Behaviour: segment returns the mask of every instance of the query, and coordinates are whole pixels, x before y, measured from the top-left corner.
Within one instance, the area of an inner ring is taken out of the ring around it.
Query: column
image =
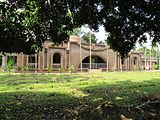
[[[7,63],[7,56],[6,55],[2,55],[2,68],[5,67],[6,67]]]
[[[120,56],[120,69],[122,73],[122,68],[123,70],[122,65],[122,60]]]
[[[51,68],[53,68],[52,62],[53,62],[53,55],[54,55],[54,53],[52,54],[50,59],[52,60],[50,61],[50,66],[51,66]],[[62,61],[60,60],[60,64]],[[60,57],[60,58],[62,58]],[[49,59],[48,60],[49,60]],[[49,62],[49,61],[48,61]],[[49,65],[48,65],[49,66]]]
[[[25,66],[24,65],[24,54],[23,53],[21,54],[22,58],[22,66],[21,67]]]
[[[45,49],[44,48],[42,53],[43,55],[43,71],[45,68]]]
[[[29,64],[29,58],[28,60],[29,56],[27,55],[26,65],[29,67],[28,64],[29,66],[28,62]]]
[[[116,71],[117,65],[117,56],[116,52],[114,52],[115,54],[115,67],[114,71]]]
[[[47,70],[49,66],[49,48],[47,51]]]
[[[41,53],[39,51],[38,56],[38,69],[41,70],[41,56],[40,58]]]
[[[65,65],[64,69],[67,69],[67,65],[66,67],[67,61],[66,63],[67,57],[67,52],[68,51],[64,50],[65,56],[65,61],[64,59]]]
[[[35,73],[37,73],[37,52],[35,55]]]
[[[68,69],[70,66],[70,40],[68,43],[68,52],[69,50],[68,55]]]
[[[116,60],[117,66],[117,72],[119,69],[119,56],[117,54],[117,62]]]
[[[129,70],[129,56],[127,59],[127,70]]]

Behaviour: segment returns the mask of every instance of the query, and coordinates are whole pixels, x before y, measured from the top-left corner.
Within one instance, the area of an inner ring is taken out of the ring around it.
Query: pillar
[[[116,52],[114,52],[115,56],[115,70],[113,71],[116,71],[117,67],[117,56]]]
[[[26,64],[28,67],[29,63],[29,56],[27,54]]]
[[[6,67],[7,63],[7,56],[6,55],[2,55],[2,67]]]
[[[38,56],[38,67],[39,71],[41,68],[41,56],[40,58],[41,53],[39,51]]]
[[[44,48],[42,53],[43,59],[43,67],[42,67],[44,71],[45,67],[45,48]]]

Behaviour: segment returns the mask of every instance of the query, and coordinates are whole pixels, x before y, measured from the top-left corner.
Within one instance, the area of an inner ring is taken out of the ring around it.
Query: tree
[[[1,42],[0,45],[0,51],[5,52],[23,52],[30,53],[29,48],[33,53],[37,49],[42,47],[42,43],[46,40],[52,40],[55,44],[59,43],[68,38],[68,31],[72,31],[74,27],[75,28],[80,27],[83,25],[88,24],[88,25],[92,31],[98,31],[99,26],[101,25],[105,27],[106,32],[109,32],[109,36],[108,41],[109,45],[116,51],[118,51],[123,59],[127,56],[129,51],[134,48],[136,41],[145,42],[147,38],[144,33],[150,34],[153,38],[152,42],[154,43],[160,41],[160,10],[159,8],[160,4],[159,0],[134,0],[130,1],[126,0],[79,0],[30,0],[9,0],[6,2],[0,2],[0,7],[2,8],[0,11],[0,30],[2,31],[0,35]],[[17,12],[20,10],[21,12]]]
[[[88,32],[89,33],[84,32],[84,36],[83,34],[82,39],[88,42],[89,44],[90,38],[90,33],[91,35],[91,43],[97,43],[97,39],[95,35],[95,34]]]
[[[159,7],[158,7],[160,4],[158,1],[159,0],[147,0],[149,1],[143,0],[135,0],[131,1],[123,0],[117,0],[113,5],[112,11],[113,11],[110,16],[108,13],[108,18],[106,15],[106,21],[103,23],[105,26],[106,31],[110,32],[109,39],[109,43],[113,49],[117,51],[121,54],[121,55],[123,59],[128,53],[135,45],[135,43],[138,41],[138,37],[140,42],[144,42],[148,39],[147,38],[144,34],[146,32],[153,36],[154,38],[152,42],[156,42],[157,39],[156,38],[160,36],[160,31],[158,26],[160,26],[160,23],[157,22],[160,20],[158,16],[160,15],[158,11],[159,11]]]
[[[25,53],[32,53],[35,51],[31,48],[34,44],[38,44],[39,41],[34,41],[33,36],[35,34],[31,33],[34,32],[29,28],[33,27],[33,29],[35,29],[34,25],[36,24],[36,20],[33,19],[36,17],[35,9],[35,5],[30,3],[25,3],[28,1],[21,1],[23,2],[17,1],[8,1],[4,2],[0,2],[0,9],[1,7],[0,14],[0,36],[1,41],[0,46],[0,50],[1,52],[14,53],[19,53],[23,51]],[[27,9],[28,6],[26,5],[32,5]]]
[[[158,51],[152,48],[153,49],[149,49],[145,47],[142,47],[137,50],[139,51],[145,52],[145,48],[146,50],[146,57],[150,57],[151,56],[156,58],[157,56],[156,57],[157,52]],[[151,50],[151,54],[150,56],[150,52]]]
[[[73,35],[78,36],[82,35],[82,39],[87,42],[89,43],[90,39],[90,32],[87,32],[81,28],[74,28],[76,29],[72,29],[74,30],[70,32],[69,35]],[[91,42],[93,43],[97,43],[97,39],[94,33],[91,33]],[[88,26],[82,26],[85,27],[87,29],[89,29]]]
[[[81,28],[77,28],[73,29],[73,30],[69,32],[69,35],[80,36],[81,32]]]
[[[22,52],[24,53],[31,54],[36,52],[42,48],[42,43],[47,40],[53,41],[55,44],[60,43],[64,40],[69,38],[68,37],[67,32],[72,28],[70,16],[68,11],[68,7],[66,3],[55,0],[57,1],[39,0],[41,1],[33,0],[22,0],[24,1],[16,0],[7,0],[3,2],[1,0],[0,5],[0,32],[0,40],[1,38],[0,45],[0,52],[13,53],[18,53]]]
[[[80,0],[79,3],[78,7],[78,11],[74,12],[74,10],[70,10],[74,13],[75,13],[74,18],[76,24],[84,23],[89,25],[92,29],[97,30],[99,25],[103,25],[105,28],[106,32],[109,32],[108,44],[116,51],[120,53],[122,58],[126,57],[127,56],[129,51],[134,48],[135,44],[137,41],[141,42],[145,42],[147,37],[143,34],[146,32],[152,36],[154,38],[152,42],[156,42],[159,41],[160,33],[160,17],[159,19],[160,13],[160,9],[159,8],[160,4],[159,0],[134,0],[130,1],[126,0],[96,0],[92,1],[86,0]]]

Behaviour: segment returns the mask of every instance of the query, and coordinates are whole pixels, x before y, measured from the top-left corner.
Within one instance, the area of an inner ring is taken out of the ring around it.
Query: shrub
[[[22,69],[25,76],[26,71],[30,70],[28,69],[30,68],[26,65],[22,67]]]
[[[17,67],[16,68],[17,71],[21,71],[22,69],[23,68],[19,66]]]
[[[51,65],[50,67],[49,65],[47,69],[49,75],[50,72],[51,74],[52,69]]]
[[[7,67],[6,68],[10,76],[10,74],[12,69],[14,68],[13,65],[14,64],[13,59],[9,59],[8,64],[7,62]]]
[[[62,66],[59,70],[60,74],[61,73],[65,72],[65,70]]]
[[[134,65],[133,68],[134,72],[135,71],[141,70],[139,66]]]
[[[75,67],[73,66],[75,65],[71,65],[69,68],[69,72],[71,73],[75,73],[76,71]]]

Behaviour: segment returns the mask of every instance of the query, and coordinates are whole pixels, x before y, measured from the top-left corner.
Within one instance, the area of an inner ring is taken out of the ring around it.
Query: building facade
[[[44,43],[42,51],[37,54],[33,55],[16,54],[12,54],[2,55],[0,58],[0,66],[5,67],[10,59],[12,59],[14,66],[20,67],[27,66],[28,66],[30,70],[32,70],[36,69],[40,71],[48,70],[49,66],[53,70],[57,70],[60,68],[68,69],[70,66],[74,66],[75,69],[80,70],[82,67],[82,70],[95,69],[100,69],[112,71],[125,70],[133,70],[138,69],[145,70],[143,69],[149,70],[154,69],[155,64],[157,63],[157,59],[153,58],[147,58],[145,57],[143,52],[131,51],[129,54],[128,58],[125,59],[124,64],[125,65],[121,65],[121,59],[119,54],[118,53],[113,51],[109,46],[100,44],[92,44],[90,47],[90,44],[82,40],[79,37],[75,36],[71,36],[69,41],[64,41],[61,45],[57,46],[50,42],[46,42]]]

